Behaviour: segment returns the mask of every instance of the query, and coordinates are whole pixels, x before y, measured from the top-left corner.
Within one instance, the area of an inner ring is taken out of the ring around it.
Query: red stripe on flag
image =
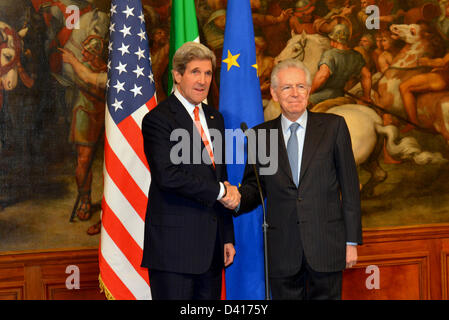
[[[225,269],[223,269],[222,274],[222,281],[221,296],[221,300],[226,300],[226,294],[225,277]]]
[[[134,208],[141,218],[143,223],[145,219],[147,204],[147,196],[136,183],[134,179],[131,176],[126,168],[110,147],[107,137],[105,137],[105,159],[104,161],[106,170],[109,176],[114,182],[125,198],[129,201],[130,205]]]
[[[154,95],[146,104],[146,105],[150,111],[157,105],[156,97]]]
[[[102,222],[103,226],[109,235],[113,235],[115,244],[126,257],[130,263],[143,279],[149,284],[149,279],[147,269],[140,266],[143,251],[135,241],[121,222],[103,199],[102,209],[103,207],[103,217]]]
[[[143,136],[140,128],[135,121],[131,115],[119,123],[117,126],[122,133],[124,137],[139,158],[149,171],[149,168],[144,151],[143,145]]]
[[[113,296],[117,300],[136,300],[136,298],[128,288],[121,280],[112,269],[104,258],[100,249],[99,251],[99,265],[101,272],[101,278],[105,286]]]

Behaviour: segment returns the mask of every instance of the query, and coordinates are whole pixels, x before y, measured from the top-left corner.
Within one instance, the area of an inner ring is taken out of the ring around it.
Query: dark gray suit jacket
[[[317,272],[332,272],[344,270],[346,263],[346,242],[362,243],[361,214],[358,175],[352,150],[350,136],[344,118],[332,114],[314,113],[309,111],[305,137],[299,183],[298,189],[294,184],[289,163],[281,126],[281,117],[256,126],[255,130],[278,129],[278,171],[273,175],[260,175],[264,196],[267,200],[268,247],[269,276],[276,277],[293,275],[299,271],[304,253],[307,262]],[[240,190],[242,198],[238,215],[252,210],[261,203],[252,166],[247,164]],[[269,139],[266,139],[267,147],[270,151]],[[264,142],[258,141],[258,147]],[[257,165],[260,173],[259,160]]]

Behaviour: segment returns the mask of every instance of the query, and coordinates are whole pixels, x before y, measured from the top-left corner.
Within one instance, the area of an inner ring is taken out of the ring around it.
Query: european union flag
[[[250,0],[228,0],[227,5],[226,22],[220,81],[220,99],[219,104],[220,110],[224,117],[226,129],[237,129],[244,120],[250,128],[264,121],[262,101],[256,61],[254,34]],[[236,249],[237,253],[233,263],[226,271],[226,298],[238,300],[245,299],[264,299],[264,274],[263,237],[262,232],[263,214],[260,207],[250,213],[234,218]],[[227,147],[227,155],[232,154],[234,158],[232,164],[228,164],[228,170],[229,182],[234,185],[238,185],[242,178],[244,170],[244,164],[236,164],[241,157],[237,152],[243,152],[244,148],[235,143],[244,140],[237,138],[235,142],[226,141]]]

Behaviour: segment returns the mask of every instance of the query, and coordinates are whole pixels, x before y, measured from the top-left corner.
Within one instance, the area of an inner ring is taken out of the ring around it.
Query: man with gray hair
[[[274,100],[279,102],[282,112],[278,118],[256,126],[257,148],[272,149],[267,145],[271,139],[262,139],[259,131],[278,130],[278,171],[272,175],[260,175],[260,182],[264,196],[267,200],[268,252],[269,280],[273,299],[341,299],[342,270],[353,266],[357,260],[357,245],[362,243],[360,198],[358,177],[349,134],[344,118],[333,114],[316,113],[306,110],[311,87],[310,73],[301,62],[293,60],[285,60],[274,67],[271,80],[271,93]],[[251,165],[247,164],[240,189],[241,201],[233,213],[238,215],[251,211],[260,204],[257,179]],[[256,159],[258,171],[264,166]]]
[[[231,264],[235,255],[233,223],[231,216],[220,202],[234,203],[239,201],[240,197],[236,187],[228,185],[226,166],[223,162],[214,160],[214,155],[224,154],[224,144],[214,142],[211,138],[212,130],[218,131],[224,137],[224,121],[222,115],[215,109],[202,102],[207,97],[216,61],[213,53],[206,46],[189,41],[178,49],[173,58],[173,76],[175,83],[175,91],[144,117],[142,124],[145,154],[150,168],[152,181],[150,186],[146,216],[142,266],[148,268],[153,299],[173,299],[180,300],[203,299],[220,299],[223,268]],[[175,163],[171,157],[173,147],[180,141],[173,141],[171,135],[176,130],[183,130],[188,133],[189,140],[186,147],[179,151],[187,156],[188,162]],[[194,163],[193,159],[200,154],[201,163]],[[202,154],[209,158],[207,162],[203,159]]]

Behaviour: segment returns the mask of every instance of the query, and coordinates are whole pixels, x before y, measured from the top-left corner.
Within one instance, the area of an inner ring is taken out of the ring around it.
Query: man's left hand
[[[225,267],[227,267],[231,264],[233,263],[234,257],[236,253],[235,249],[232,243],[227,243],[225,244],[224,245],[224,261]]]
[[[357,246],[353,245],[347,245],[346,248],[346,268],[350,268],[356,264],[357,262],[358,257],[357,252]]]

